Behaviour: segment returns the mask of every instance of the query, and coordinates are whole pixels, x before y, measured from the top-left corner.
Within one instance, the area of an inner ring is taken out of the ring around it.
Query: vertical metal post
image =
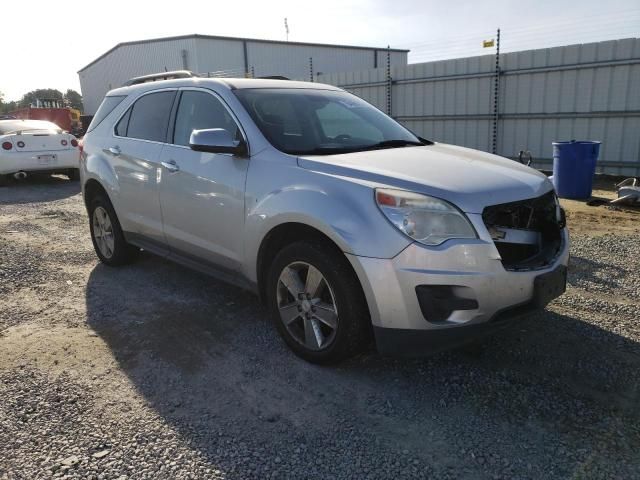
[[[188,70],[189,69],[188,64],[188,52],[185,48],[181,51],[183,68],[184,70]]]
[[[386,84],[387,106],[386,111],[387,115],[391,116],[392,112],[392,86],[391,69],[390,48],[388,45],[387,49],[386,72]]]
[[[243,39],[242,43],[243,47],[243,59],[244,67],[245,77],[248,77],[249,73],[248,66],[248,54],[247,41]]]
[[[254,66],[251,66],[251,78],[255,78],[255,71]]]
[[[499,27],[497,31],[496,46],[495,71],[494,82],[494,98],[493,125],[492,148],[492,153],[497,154],[498,134],[499,111],[500,67],[500,31]]]
[[[309,57],[309,66],[310,82],[314,82],[314,75],[313,62],[313,58],[311,57]]]

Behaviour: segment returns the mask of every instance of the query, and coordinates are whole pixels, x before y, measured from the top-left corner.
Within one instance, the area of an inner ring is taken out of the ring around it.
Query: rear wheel
[[[289,347],[299,356],[310,362],[324,364],[339,362],[362,351],[371,338],[370,318],[363,292],[356,276],[342,253],[320,242],[303,241],[286,246],[276,256],[269,271],[267,283],[267,292],[269,307],[277,329]]]
[[[139,252],[138,248],[127,243],[112,205],[106,196],[98,194],[91,201],[89,207],[90,229],[91,236],[95,251],[101,262],[111,266],[115,266],[124,265],[132,262]]]

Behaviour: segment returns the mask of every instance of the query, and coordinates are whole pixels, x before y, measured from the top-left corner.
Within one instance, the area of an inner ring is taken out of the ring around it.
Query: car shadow
[[[300,465],[311,465],[307,478],[338,476],[356,461],[372,471],[409,454],[413,467],[437,476],[484,478],[490,471],[518,477],[569,476],[579,472],[582,465],[612,455],[626,458],[638,445],[640,348],[638,343],[567,312],[545,311],[474,346],[421,359],[386,358],[370,352],[335,367],[319,367],[300,360],[286,348],[269,322],[267,314],[254,295],[147,254],[133,265],[117,269],[97,265],[90,274],[86,290],[87,324],[105,341],[119,365],[145,401],[205,459],[230,478],[283,478]],[[235,456],[267,455],[280,461],[258,471],[252,462],[234,460]],[[538,448],[553,457],[560,448],[570,453],[550,471],[549,457],[538,453]],[[318,461],[318,451],[330,451],[331,461]],[[468,444],[467,439],[480,439],[478,444]]]
[[[610,288],[616,284],[624,284],[626,275],[625,269],[610,262],[598,261],[576,255],[570,257],[567,281],[569,285],[577,287],[585,286],[587,284],[594,284],[603,288]]]
[[[80,192],[80,183],[77,181],[70,181],[65,175],[31,175],[22,180],[8,179],[6,186],[0,186],[0,204],[23,204],[54,201],[70,197]]]

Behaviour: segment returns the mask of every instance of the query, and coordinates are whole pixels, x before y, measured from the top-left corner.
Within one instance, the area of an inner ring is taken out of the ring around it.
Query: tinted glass
[[[165,91],[144,95],[134,103],[130,115],[126,137],[163,142],[166,140],[166,135],[169,118],[175,92]]]
[[[127,96],[106,96],[103,100],[97,111],[94,116],[87,130],[88,132],[92,130],[98,126],[104,119],[110,113],[114,110],[116,106],[122,102]]]
[[[118,136],[123,136],[123,137],[127,136],[127,129],[132,109],[133,108],[129,108],[125,114],[120,120],[116,126],[115,129],[115,134]]]
[[[392,148],[410,145],[424,145],[417,137],[394,120],[363,100],[346,92],[316,89],[239,89],[234,92],[264,135],[275,147],[284,152],[292,154],[333,154],[379,148]]]
[[[205,92],[191,91],[184,91],[182,94],[176,117],[173,144],[188,146],[190,137],[193,130],[219,128],[229,131],[233,138],[239,138],[240,133],[237,124],[219,100],[211,94]]]
[[[328,102],[326,105],[316,111],[323,133],[328,138],[336,138],[347,133],[353,137],[369,140],[371,142],[379,142],[384,140],[384,136],[381,130],[372,123],[362,121],[360,117],[349,108],[343,104],[338,102]]]

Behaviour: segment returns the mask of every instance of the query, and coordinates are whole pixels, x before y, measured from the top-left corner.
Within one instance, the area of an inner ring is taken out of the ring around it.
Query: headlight
[[[375,194],[377,205],[387,218],[400,230],[408,236],[424,245],[433,246],[439,245],[449,239],[473,239],[477,238],[476,232],[464,214],[451,204],[445,201],[429,196],[401,190],[383,189],[376,189]]]

